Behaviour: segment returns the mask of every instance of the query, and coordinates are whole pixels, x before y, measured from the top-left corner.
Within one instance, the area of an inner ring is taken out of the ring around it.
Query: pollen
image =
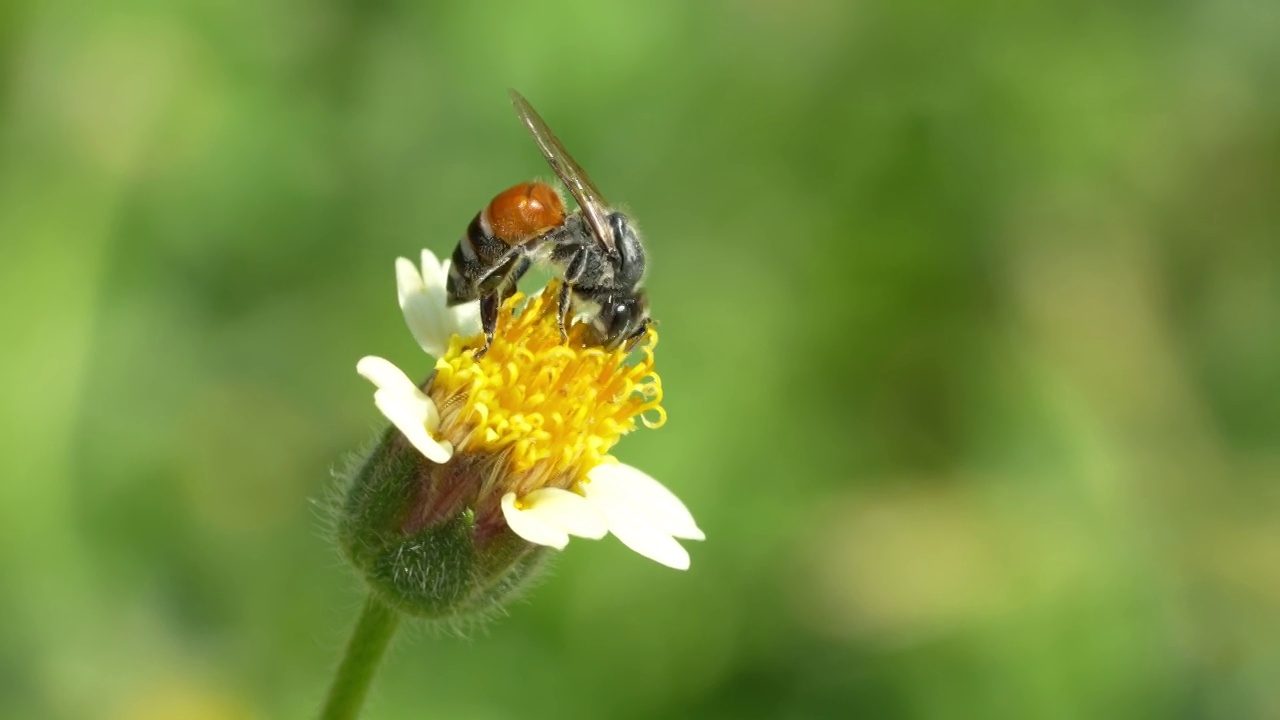
[[[558,282],[552,282],[542,293],[526,298],[517,292],[502,305],[496,337],[481,360],[474,359],[482,338],[453,338],[447,352],[438,362],[428,391],[441,411],[441,428],[461,453],[505,455],[507,488],[521,496],[541,487],[567,487],[584,478],[587,471],[605,461],[612,446],[639,423],[654,429],[665,423],[661,380],[653,368],[657,332],[650,328],[634,361],[625,349],[607,350],[584,342],[588,327],[577,321],[568,330],[568,342],[563,341],[557,324]]]

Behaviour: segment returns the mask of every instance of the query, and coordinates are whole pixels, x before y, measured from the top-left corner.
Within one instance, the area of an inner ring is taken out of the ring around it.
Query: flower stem
[[[354,720],[358,716],[380,661],[399,624],[400,617],[398,612],[384,603],[371,593],[366,600],[357,624],[332,684],[320,720]]]

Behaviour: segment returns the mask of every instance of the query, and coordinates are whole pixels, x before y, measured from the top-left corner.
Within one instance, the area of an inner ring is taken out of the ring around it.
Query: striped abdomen
[[[452,305],[477,299],[514,283],[528,268],[531,259],[520,248],[563,223],[566,216],[563,202],[555,189],[543,183],[529,182],[514,186],[497,195],[471,222],[454,251],[447,286],[448,303]]]

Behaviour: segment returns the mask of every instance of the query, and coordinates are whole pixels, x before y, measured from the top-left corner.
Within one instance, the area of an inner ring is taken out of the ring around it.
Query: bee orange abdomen
[[[556,190],[544,183],[529,182],[516,185],[502,192],[491,201],[484,211],[490,230],[494,237],[510,245],[522,243],[539,236],[563,223],[565,216],[564,204]]]

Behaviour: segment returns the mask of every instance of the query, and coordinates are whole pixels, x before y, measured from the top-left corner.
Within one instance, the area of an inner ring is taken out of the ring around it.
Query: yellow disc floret
[[[636,418],[650,428],[664,424],[661,380],[654,371],[655,329],[649,328],[636,363],[627,364],[628,351],[587,346],[583,339],[590,329],[580,322],[570,327],[568,342],[562,340],[557,323],[558,283],[553,282],[542,293],[529,298],[517,313],[523,297],[517,293],[504,303],[493,343],[481,360],[474,357],[480,338],[454,338],[446,355],[438,361],[429,392],[441,411],[441,426],[460,451],[505,453],[508,472],[517,485],[509,488],[521,495],[543,486],[567,487],[605,460],[608,452],[621,436],[636,428]]]

